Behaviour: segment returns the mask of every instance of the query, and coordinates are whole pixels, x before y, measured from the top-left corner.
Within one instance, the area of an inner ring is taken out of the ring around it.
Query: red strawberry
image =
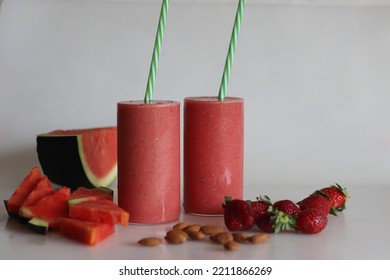
[[[243,200],[235,199],[233,200],[229,197],[225,197],[225,204],[223,205],[224,209],[224,221],[227,228],[231,231],[237,231],[249,229],[253,226],[255,222],[254,213],[250,202]]]
[[[256,222],[257,227],[262,231],[272,233],[272,232],[277,233],[281,231],[291,230],[295,229],[295,221],[292,217],[281,211],[275,210],[274,211],[265,213],[258,218]]]
[[[302,211],[297,214],[296,221],[296,227],[298,231],[305,233],[312,234],[321,232],[327,225],[328,220],[326,215],[321,211],[320,210],[311,208],[312,209],[307,209]]]
[[[346,188],[342,188],[339,184],[335,183],[337,184],[321,189],[322,192],[329,196],[331,202],[331,206],[333,207],[335,211],[339,211],[339,212],[343,211],[346,207],[346,202],[349,198]]]
[[[312,194],[301,201],[297,203],[299,205],[300,211],[313,208],[321,211],[326,215],[330,213],[334,215],[335,215],[335,213],[331,211],[331,203],[329,197],[325,194],[319,191],[317,191]]]
[[[293,201],[289,200],[280,200],[274,203],[273,204],[273,208],[283,212],[286,214],[291,216],[297,214],[300,210],[299,208]]]
[[[251,204],[252,210],[253,208],[255,220],[257,220],[260,216],[268,211],[269,205],[266,203],[262,201],[252,201]]]
[[[256,224],[259,229],[265,232],[272,233],[276,232],[275,231],[274,224],[276,217],[277,216],[273,213],[271,212],[267,212],[263,214],[256,220]]]
[[[268,212],[270,206],[273,206],[269,197],[265,195],[263,196],[260,195],[260,196],[256,198],[256,201],[252,201],[251,204],[253,211],[254,211],[255,219],[256,220],[263,214],[267,212]]]

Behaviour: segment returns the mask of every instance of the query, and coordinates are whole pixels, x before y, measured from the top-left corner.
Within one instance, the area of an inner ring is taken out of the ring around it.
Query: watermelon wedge
[[[113,201],[113,190],[108,188],[102,187],[87,188],[83,187],[78,187],[76,190],[71,193],[68,203],[71,204],[78,203],[82,201],[91,200],[106,200]]]
[[[113,234],[115,230],[114,225],[115,224],[101,223],[70,218],[62,218],[61,221],[60,232],[65,236],[83,243],[87,245],[93,246],[104,239]]]
[[[43,177],[43,176],[37,167],[33,167],[31,171],[27,174],[20,184],[13,193],[9,199],[4,201],[7,211],[10,217],[17,218],[19,210],[22,205],[29,195],[34,189],[38,183]]]
[[[44,174],[48,176],[51,181],[56,184],[69,187],[73,190],[80,186],[89,187],[107,187],[113,182],[117,175],[117,127],[104,127],[83,129],[67,130],[57,130],[47,133],[37,135],[37,148],[38,158],[43,170]]]
[[[127,226],[129,222],[129,213],[121,208],[111,201],[107,200],[92,200],[88,201],[83,201],[79,203],[69,204],[68,217],[91,221],[104,223],[115,224],[119,224],[123,226]]]
[[[48,176],[44,176],[38,183],[36,186],[28,196],[21,206],[19,210],[25,207],[31,206],[32,205],[42,198],[47,195],[55,192],[55,191],[51,183],[47,177]],[[23,217],[20,212],[19,215],[19,222],[23,223],[28,222],[28,219],[23,218]]]
[[[70,188],[66,187],[62,187],[54,192],[43,197],[36,202],[32,205],[25,207],[20,208],[19,215],[27,219],[31,219],[34,218],[46,221],[49,228],[59,228],[60,223],[60,219],[67,216],[68,208],[68,204],[67,204],[70,194]],[[33,226],[29,228],[34,229]],[[32,224],[29,222],[30,226]]]

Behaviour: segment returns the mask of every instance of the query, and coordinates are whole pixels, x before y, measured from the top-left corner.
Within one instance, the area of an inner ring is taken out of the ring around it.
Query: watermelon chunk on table
[[[106,200],[113,201],[113,190],[105,187],[98,187],[90,188],[82,187],[78,187],[77,189],[72,192],[69,198],[69,202],[70,204],[77,203],[87,200]]]
[[[6,209],[10,217],[17,218],[19,210],[22,205],[31,192],[32,192],[37,185],[39,181],[43,178],[43,176],[37,167],[33,167],[29,173],[25,177],[20,184],[13,193],[9,199],[4,201]]]
[[[60,232],[65,236],[91,246],[97,245],[96,244],[114,233],[115,229],[114,224],[93,222],[94,221],[88,221],[71,218],[62,218],[60,225]]]
[[[119,224],[123,226],[127,226],[129,222],[129,213],[115,204],[111,201],[107,200],[91,200],[87,201],[83,201],[79,203],[69,204],[68,217],[91,221],[104,223],[115,224]]]
[[[60,219],[67,216],[68,208],[68,201],[70,194],[70,188],[66,187],[62,187],[54,192],[43,197],[32,205],[25,207],[20,208],[20,215],[25,218],[30,219],[35,218],[41,220],[47,221],[49,228],[59,228],[60,224]]]
[[[30,206],[34,204],[39,200],[45,196],[49,194],[54,193],[55,191],[52,185],[47,176],[43,176],[36,186],[28,196],[21,206],[19,210],[18,217],[19,222],[28,222],[28,219],[24,218],[21,213],[20,209]]]

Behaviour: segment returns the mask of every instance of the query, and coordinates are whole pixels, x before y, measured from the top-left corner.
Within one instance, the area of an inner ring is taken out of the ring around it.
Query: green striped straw
[[[161,49],[163,38],[164,31],[166,23],[166,19],[169,7],[169,0],[163,0],[161,8],[160,16],[158,26],[153,53],[152,60],[149,72],[149,76],[148,80],[144,99],[144,103],[152,103],[153,92],[155,83],[156,75]]]
[[[233,60],[240,28],[246,1],[244,0],[239,0],[239,2],[235,19],[235,21],[232,33],[229,47],[224,70],[220,87],[219,91],[218,98],[219,101],[223,101],[226,96],[226,92],[231,71]]]

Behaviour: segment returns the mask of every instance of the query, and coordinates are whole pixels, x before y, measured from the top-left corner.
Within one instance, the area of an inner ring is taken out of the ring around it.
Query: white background
[[[303,1],[330,5],[276,5],[260,3],[299,3],[300,1],[249,1],[245,11],[227,95],[245,97],[245,182],[247,186],[298,185],[322,186],[335,182],[346,185],[388,184],[390,174],[390,129],[388,129],[390,93],[390,80],[388,74],[390,67],[390,8],[385,5],[389,1]],[[36,162],[35,135],[55,129],[82,128],[116,124],[116,101],[132,99],[143,99],[160,8],[160,1],[77,1],[13,0],[3,2],[0,22],[0,177],[11,185]],[[172,0],[169,12],[154,95],[154,99],[168,99],[182,101],[184,97],[195,95],[217,95],[236,9],[236,1],[203,1],[199,3]]]
[[[248,1],[243,19],[227,95],[245,97],[245,197],[252,200],[261,192],[280,199],[287,196],[296,200],[318,188],[337,182],[349,188],[352,198],[348,214],[331,221],[339,232],[330,230],[318,240],[299,237],[275,237],[272,246],[258,255],[250,251],[239,258],[388,258],[387,225],[366,243],[356,246],[362,236],[369,236],[376,225],[383,222],[379,216],[375,219],[358,204],[367,205],[366,196],[374,205],[378,202],[372,193],[381,194],[382,204],[376,207],[383,213],[390,211],[386,197],[390,175],[390,109],[390,1]],[[7,198],[33,165],[38,165],[35,140],[36,134],[56,129],[85,128],[116,124],[116,101],[143,99],[160,9],[160,1],[5,0],[0,13],[0,186],[2,200]],[[169,12],[157,77],[154,98],[182,101],[184,97],[196,95],[217,95],[236,9],[236,1],[172,1]],[[124,229],[111,241],[93,251],[68,247],[66,241],[55,242],[57,235],[46,237],[29,236],[24,242],[25,232],[20,236],[14,234],[19,225],[6,222],[6,213],[2,208],[3,244],[15,259],[21,257],[11,249],[15,244],[48,243],[67,253],[62,257],[73,257],[72,252],[83,258],[137,258],[124,247],[111,253],[107,248],[123,245],[123,240],[135,239],[145,234],[142,228],[131,229],[133,236]],[[187,251],[159,249],[162,254],[140,255],[146,258],[202,258],[203,254],[189,247]],[[291,251],[291,244],[315,246],[320,241],[320,253],[307,251]],[[47,258],[51,252],[34,250],[25,253],[26,258]],[[160,234],[166,230],[161,227],[151,227],[150,231]],[[208,257],[225,258],[219,254]],[[196,222],[198,217],[187,218]],[[335,245],[327,248],[328,241]],[[334,248],[343,248],[341,253]]]

